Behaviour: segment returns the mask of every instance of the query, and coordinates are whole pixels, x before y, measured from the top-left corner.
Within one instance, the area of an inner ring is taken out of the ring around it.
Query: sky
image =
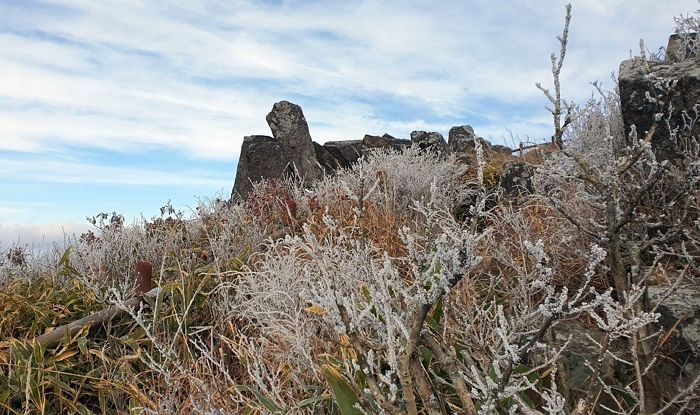
[[[159,207],[169,200],[180,210],[191,211],[201,199],[230,195],[243,136],[270,133],[264,118],[276,101],[288,100],[301,105],[316,142],[360,138],[365,134],[384,134],[407,138],[412,130],[447,132],[452,125],[472,124],[477,134],[499,144],[513,145],[521,141],[543,141],[551,135],[551,118],[544,108],[548,102],[534,84],[552,85],[549,55],[558,50],[557,36],[562,32],[565,1],[553,0],[377,1],[278,1],[0,0],[0,247],[63,240],[63,235],[90,228],[85,218],[101,212],[119,212],[129,220],[157,215]],[[698,0],[574,0],[569,45],[562,75],[563,97],[582,103],[592,94],[591,81],[602,81],[608,89],[621,61],[638,53],[640,37],[652,51],[665,44],[674,27],[673,17],[699,9]]]

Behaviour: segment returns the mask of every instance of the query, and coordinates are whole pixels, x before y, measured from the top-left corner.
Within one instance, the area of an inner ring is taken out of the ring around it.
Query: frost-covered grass
[[[2,290],[3,315],[0,332],[13,353],[1,354],[5,369],[0,379],[6,410],[121,412],[134,408],[147,413],[169,413],[184,409],[198,413],[240,413],[244,411],[318,413],[349,412],[460,411],[468,413],[572,412],[576,405],[609,405],[617,399],[621,411],[636,412],[641,399],[635,376],[596,377],[616,362],[635,363],[639,358],[623,343],[637,336],[659,317],[653,310],[643,309],[643,282],[624,287],[624,295],[615,287],[608,242],[596,236],[595,207],[579,207],[596,200],[574,181],[572,155],[555,153],[542,166],[538,185],[547,190],[512,203],[483,183],[483,174],[469,174],[453,160],[414,150],[378,153],[306,190],[293,183],[261,182],[245,205],[215,200],[202,205],[188,218],[166,205],[158,218],[129,225],[118,216],[100,215],[95,221],[96,231],[72,239],[71,249],[36,262],[22,257],[20,247],[7,252],[2,265],[13,272]],[[82,332],[50,350],[23,341],[110,304],[120,304],[132,294],[133,263],[144,258],[153,262],[162,294],[154,303],[93,333]],[[604,359],[590,361],[590,372],[596,380],[586,384],[603,397],[588,403],[589,394],[567,389],[567,371],[561,361],[569,348],[581,346],[552,335],[573,320],[590,327],[589,335]],[[601,172],[609,172],[606,158],[582,149],[596,135],[586,130],[571,138],[571,153],[579,151]],[[675,256],[671,265],[657,249],[655,258],[644,263],[644,272],[673,272],[694,258]],[[604,124],[618,114],[593,105],[584,116]],[[564,208],[585,212],[590,230],[560,212]],[[452,213],[458,203],[471,203],[467,220],[457,220]],[[414,172],[421,166],[421,179],[406,183],[406,165]],[[685,249],[697,249],[697,229],[686,229],[696,238],[686,240]],[[628,272],[643,272],[625,261]],[[655,339],[668,334],[649,332]],[[614,390],[625,390],[623,400]]]
[[[465,166],[456,159],[416,148],[375,153],[307,188],[298,183],[272,180],[258,183],[245,203],[207,200],[188,216],[166,205],[157,217],[129,225],[116,213],[95,216],[93,232],[68,238],[69,248],[36,255],[17,245],[0,255],[0,413],[189,413],[428,414],[451,413],[484,414],[691,413],[698,408],[698,377],[673,361],[667,346],[677,327],[659,326],[659,308],[649,304],[645,288],[654,283],[671,292],[684,281],[696,283],[700,270],[700,160],[697,140],[688,128],[675,129],[670,137],[683,151],[683,164],[657,160],[647,137],[623,132],[618,94],[602,91],[584,107],[573,106],[560,99],[558,80],[567,40],[563,35],[561,54],[552,61],[555,90],[550,93],[556,135],[549,151],[527,160],[535,162],[534,194],[510,197],[496,186],[504,159],[491,158],[477,145],[473,165]],[[48,349],[30,339],[110,305],[121,307],[134,291],[134,264],[142,259],[153,263],[159,296],[92,332],[84,330]],[[655,78],[658,123],[670,120],[670,82]],[[688,123],[697,122],[697,114],[686,114]]]

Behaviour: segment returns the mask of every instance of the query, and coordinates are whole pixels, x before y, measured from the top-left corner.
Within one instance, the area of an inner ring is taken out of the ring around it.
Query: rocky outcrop
[[[316,158],[316,153],[306,120],[300,106],[286,101],[282,101],[274,104],[273,108],[266,118],[274,138],[280,142],[281,148],[288,164],[292,165],[303,180],[312,181],[322,178],[322,171]]]
[[[442,134],[435,132],[418,131],[414,131],[410,133],[411,142],[417,146],[422,149],[429,149],[436,150],[444,153],[447,149],[447,144]]]
[[[329,175],[339,168],[349,167],[351,163],[344,158],[342,154],[332,151],[333,149],[317,143],[313,142],[316,160],[322,168],[324,174]]]
[[[365,135],[362,141],[362,148],[365,154],[374,149],[393,149],[397,150],[403,148],[411,146],[411,141],[408,140],[398,139],[388,134],[385,134],[381,136]]]
[[[279,141],[272,137],[259,135],[245,136],[244,138],[239,159],[232,197],[236,196],[245,197],[249,193],[252,188],[252,183],[261,179],[274,177],[278,178],[283,176],[288,166]]]
[[[457,154],[464,153],[469,154],[475,152],[477,140],[481,144],[485,155],[488,156],[489,154],[500,153],[511,156],[512,152],[512,149],[502,145],[493,145],[487,140],[476,135],[472,127],[468,125],[463,125],[461,126],[455,126],[450,129],[448,136],[448,146],[449,150]]]
[[[648,294],[651,307],[658,307],[657,312],[661,315],[658,322],[660,327],[666,333],[663,337],[664,341],[660,346],[659,355],[663,357],[660,369],[657,373],[661,381],[670,386],[675,393],[682,391],[695,379],[700,375],[700,286],[695,282],[689,281],[677,287],[669,294],[669,286],[648,286]],[[696,401],[688,413],[700,413],[700,402]]]
[[[691,59],[678,62],[645,62],[639,59],[633,59],[622,62],[619,75],[619,87],[622,106],[622,114],[626,133],[629,133],[634,124],[639,137],[643,139],[654,123],[655,116],[660,110],[661,102],[654,102],[646,97],[648,92],[655,99],[654,79],[676,80],[677,84],[671,95],[671,103],[673,107],[673,112],[670,116],[670,129],[684,128],[683,111],[693,115],[693,107],[700,102],[700,66],[696,60]],[[661,121],[656,127],[651,142],[657,157],[662,160],[673,160],[681,158],[677,143],[670,139],[669,127]],[[696,123],[691,134],[700,135],[700,123]]]
[[[695,284],[680,285],[668,295],[668,286],[652,286],[648,287],[649,296],[652,306],[659,306],[660,322],[664,329],[671,331],[689,354],[696,357],[700,356],[700,287]],[[700,372],[700,365],[696,368]],[[699,359],[694,363],[700,363]]]
[[[464,152],[473,151],[475,148],[475,141],[477,138],[472,127],[468,125],[461,126],[454,126],[449,130],[448,139],[448,144],[451,151],[456,152]]]
[[[485,157],[499,152],[510,155],[512,150],[503,146],[493,146],[486,140],[475,135],[473,128],[467,125],[451,128],[449,135],[449,145],[440,132],[412,131],[410,140],[396,138],[388,134],[378,135],[365,135],[361,140],[329,141],[322,145],[313,141],[301,107],[285,100],[274,104],[266,119],[272,132],[272,137],[256,135],[244,137],[232,197],[245,199],[253,188],[253,183],[262,179],[275,179],[291,177],[310,183],[330,174],[340,168],[346,168],[357,162],[359,158],[377,150],[399,150],[414,145],[423,150],[436,151],[444,154],[453,152],[463,163],[471,163],[475,158],[475,139],[483,145]]]
[[[363,154],[363,140],[349,140],[345,141],[330,141],[324,144],[323,147],[338,160],[340,167],[347,167],[356,162]]]
[[[232,197],[240,197],[245,198],[252,188],[252,183],[261,179],[278,178],[288,175],[309,182],[320,179],[324,173],[324,167],[318,160],[317,151],[311,138],[308,126],[301,107],[287,101],[282,101],[274,104],[266,119],[274,137],[262,136],[253,136],[245,137],[241,150]],[[332,165],[332,161],[328,160],[327,164]]]
[[[697,33],[689,33],[685,34],[674,34],[670,36],[666,51],[665,61],[669,62],[679,62],[688,59],[698,57],[698,47],[699,41]]]

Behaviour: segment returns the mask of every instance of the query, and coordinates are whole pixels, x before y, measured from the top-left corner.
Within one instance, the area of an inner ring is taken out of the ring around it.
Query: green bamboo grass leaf
[[[421,345],[419,348],[420,354],[422,359],[422,363],[425,368],[429,368],[432,361],[433,354],[431,350],[430,349],[426,347]]]
[[[328,396],[318,396],[316,397],[308,398],[301,401],[297,404],[296,409],[303,409],[312,405],[319,402],[330,399],[330,397]]]
[[[266,397],[256,389],[248,386],[242,385],[238,385],[237,389],[242,392],[249,392],[253,394],[260,404],[264,406],[268,410],[274,414],[284,414],[285,410],[276,405],[273,401]]]
[[[612,386],[611,387],[611,391],[616,395],[618,395],[622,397],[627,405],[629,405],[629,407],[634,407],[638,402],[638,400],[633,396],[626,389],[616,385]]]
[[[321,370],[324,376],[330,385],[337,404],[340,410],[342,415],[361,415],[361,412],[357,409],[357,405],[359,405],[359,400],[350,386],[345,380],[340,372],[334,367],[330,365],[324,365]]]
[[[426,322],[430,328],[434,332],[440,332],[440,322],[443,315],[443,300],[441,297],[435,304],[432,308],[431,312],[426,315]]]
[[[71,251],[72,251],[72,247],[70,245],[64,252],[61,257],[58,263],[59,267],[64,266],[69,264],[69,260]]]

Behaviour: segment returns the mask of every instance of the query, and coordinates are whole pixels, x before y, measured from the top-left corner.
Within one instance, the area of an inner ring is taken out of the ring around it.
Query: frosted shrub
[[[682,14],[674,19],[676,24],[675,32],[680,38],[680,43],[678,48],[674,52],[673,58],[679,60],[692,59],[690,58],[700,59],[700,29],[700,8],[694,14],[682,15]]]
[[[124,218],[120,215],[114,213],[110,215],[100,214],[91,220],[96,229],[96,233],[91,231],[79,237],[73,236],[71,240],[71,264],[76,271],[77,276],[82,279],[87,286],[92,288],[98,297],[103,299],[105,291],[111,287],[119,287],[120,292],[127,298],[131,293],[135,282],[133,271],[136,261],[149,261],[154,265],[154,269],[160,269],[164,262],[164,257],[170,249],[174,249],[174,243],[181,229],[176,226],[152,227],[148,230],[146,221],[129,225],[124,222]]]
[[[215,271],[222,272],[235,268],[266,239],[266,230],[255,217],[251,216],[242,205],[219,199],[213,199],[208,201],[200,201],[196,211],[196,217],[187,223],[193,233],[198,232],[203,249],[208,250],[207,254],[212,256],[206,259],[211,261]]]
[[[269,245],[266,252],[258,256],[256,269],[242,275],[237,284],[237,300],[231,312],[253,321],[262,336],[282,340],[290,349],[285,353],[287,362],[295,364],[298,373],[319,373],[318,352],[334,350],[333,342],[319,347],[316,333],[329,331],[338,333],[329,338],[340,336],[357,355],[357,360],[347,360],[345,367],[353,378],[361,373],[368,377],[366,386],[373,401],[391,406],[398,400],[396,384],[411,385],[408,364],[413,358],[425,316],[434,303],[451,289],[453,285],[481,261],[474,251],[481,235],[476,235],[454,220],[448,211],[437,204],[440,194],[435,185],[427,203],[414,205],[415,221],[400,231],[400,238],[408,255],[404,257],[392,257],[365,238],[358,226],[340,226],[331,215],[322,217],[328,232],[317,236],[310,225],[305,226],[300,236],[288,236]]]
[[[635,405],[629,405],[615,397],[608,380],[597,377],[603,363],[601,358],[593,371],[594,375],[589,385],[589,393],[599,388],[609,401],[605,404],[619,413],[652,413],[664,406],[658,398],[664,389],[653,370],[657,360],[655,344],[660,338],[651,325],[654,320],[642,317],[650,314],[644,288],[662,264],[671,261],[677,284],[687,273],[687,266],[696,260],[683,252],[682,245],[691,242],[680,236],[687,231],[690,218],[697,218],[698,176],[697,137],[692,136],[688,123],[695,123],[698,114],[684,114],[686,125],[672,126],[670,120],[674,110],[670,98],[676,83],[650,75],[652,90],[647,93],[647,102],[657,110],[652,127],[642,137],[633,127],[629,135],[624,133],[618,93],[598,90],[599,98],[592,100],[584,108],[575,108],[570,115],[570,122],[564,134],[566,146],[562,151],[551,155],[534,176],[535,188],[580,234],[582,238],[605,249],[609,280],[619,301],[605,306],[604,311],[609,321],[626,321],[623,334],[616,337],[630,343],[627,352],[610,353],[612,330],[609,322],[594,318],[597,325],[606,335],[596,340],[604,354],[611,353],[623,364],[630,367],[636,375],[634,380],[626,385],[627,394],[635,399]],[[655,146],[676,149],[679,159],[659,160],[651,139],[657,131],[667,135],[668,144],[655,142]],[[603,404],[586,398],[582,413]]]
[[[16,279],[32,279],[28,275],[29,264],[32,258],[28,247],[15,244],[14,245],[6,249],[0,251],[0,287],[3,287],[10,282]]]
[[[206,202],[201,202],[192,217],[188,218],[168,204],[161,208],[161,215],[150,220],[142,219],[134,224],[126,224],[119,214],[100,214],[91,220],[96,229],[80,236],[70,238],[70,264],[75,270],[76,275],[101,298],[108,288],[118,287],[121,294],[127,297],[132,291],[134,281],[134,267],[137,261],[150,261],[154,267],[154,278],[168,280],[174,274],[174,270],[190,269],[194,266],[210,265],[218,272],[224,272],[237,266],[263,239],[262,231],[241,206],[216,199]]]
[[[46,279],[57,285],[65,283],[66,279],[57,265],[65,249],[55,244],[51,247],[40,249],[34,246],[15,243],[9,247],[0,251],[0,287],[4,288],[8,284],[17,281],[32,283],[42,278]]]
[[[464,177],[467,168],[453,157],[445,157],[435,152],[426,151],[415,146],[401,150],[377,150],[363,157],[350,168],[341,170],[334,176],[328,177],[313,189],[314,194],[322,201],[332,199],[339,193],[355,200],[363,196],[366,202],[382,204],[385,210],[410,215],[414,201],[426,201],[432,197],[434,202],[444,206],[451,207],[465,197]],[[431,194],[433,187],[438,191]]]

